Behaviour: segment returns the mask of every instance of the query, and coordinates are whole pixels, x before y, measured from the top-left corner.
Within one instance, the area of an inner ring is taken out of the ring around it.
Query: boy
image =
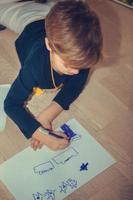
[[[45,20],[40,20],[27,25],[16,41],[15,44],[17,52],[21,65],[21,69],[6,98],[4,104],[4,109],[7,114],[18,126],[25,136],[27,138],[31,138],[31,147],[35,150],[45,145],[54,150],[66,148],[69,144],[69,141],[66,135],[62,132],[54,132],[55,134],[64,137],[62,138],[58,138],[46,133],[48,131],[43,129],[46,134],[42,133],[42,127],[52,129],[52,121],[64,110],[68,110],[70,105],[80,94],[84,87],[88,76],[90,67],[98,61],[101,56],[102,40],[102,35],[99,20],[95,13],[89,9],[87,5],[81,1],[69,0],[64,0],[56,3],[46,17]],[[40,92],[44,89],[54,89],[61,88],[49,106],[43,110],[41,114],[36,118],[27,111],[25,107],[25,102],[32,93]]]

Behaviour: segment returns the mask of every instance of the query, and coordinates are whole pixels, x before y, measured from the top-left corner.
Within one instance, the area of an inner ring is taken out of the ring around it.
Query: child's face
[[[78,69],[73,68],[69,66],[67,66],[65,65],[63,60],[54,52],[52,51],[49,45],[48,40],[49,39],[45,38],[45,41],[47,49],[50,51],[50,58],[51,64],[54,70],[61,74],[73,75],[78,74],[80,70]]]
[[[61,74],[72,75],[77,74],[79,73],[79,69],[75,69],[69,66],[67,66],[65,65],[63,60],[55,53],[54,52],[50,52],[51,62],[53,69]]]

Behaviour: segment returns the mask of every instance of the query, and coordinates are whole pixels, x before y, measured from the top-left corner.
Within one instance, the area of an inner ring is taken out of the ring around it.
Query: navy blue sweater
[[[25,27],[23,31],[15,42],[16,50],[21,64],[21,68],[16,79],[11,86],[11,87],[4,102],[4,107],[5,111],[10,118],[15,122],[26,138],[30,138],[37,128],[41,125],[30,112],[26,109],[24,105],[25,101],[27,101],[29,96],[33,93],[33,87],[38,87],[44,89],[50,89],[54,88],[51,75],[50,62],[49,52],[45,46],[44,39],[46,35],[44,27],[44,20],[40,20],[31,23]],[[80,71],[80,73],[76,75],[61,75],[53,70],[55,83],[58,85],[62,83],[64,85],[53,99],[56,102],[65,110],[68,110],[71,103],[78,97],[82,90],[84,86],[87,79],[89,73],[89,69],[85,69]]]

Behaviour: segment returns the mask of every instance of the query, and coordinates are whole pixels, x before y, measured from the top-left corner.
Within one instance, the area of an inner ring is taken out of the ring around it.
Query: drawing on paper
[[[69,148],[69,149],[59,154],[53,158],[51,159],[57,164],[64,164],[71,159],[77,156],[78,154],[78,152],[72,147]]]
[[[42,197],[44,197],[42,193],[41,195],[38,191],[37,194],[33,194],[33,199],[36,200],[44,200],[44,198]]]
[[[88,162],[86,163],[82,163],[82,165],[80,167],[80,171],[87,171],[88,170],[87,166],[88,168]]]
[[[45,193],[44,191],[44,194],[42,194],[38,192],[36,193],[38,194],[33,194],[33,199],[36,200],[55,200],[55,190],[53,190],[47,189]]]
[[[44,193],[44,198],[45,196],[47,200],[55,200],[55,190],[50,190],[46,189],[48,190]]]
[[[79,154],[78,153],[73,147],[70,147],[69,149],[63,152],[52,158],[53,162],[55,162],[57,164],[64,164],[74,157],[75,157]],[[33,170],[35,174],[43,175],[45,173],[49,172],[55,168],[54,163],[53,165],[52,161],[47,161],[49,162],[42,163],[34,167],[33,166]]]
[[[69,178],[69,180],[68,178],[65,182],[64,180],[59,187],[60,188],[60,192],[62,192],[67,193],[67,189],[70,187],[72,189],[77,188],[77,181],[74,179]]]
[[[74,179],[69,178],[67,181],[67,183],[71,188],[72,189],[77,188],[77,181]]]
[[[73,141],[81,139],[81,135],[78,134],[73,131],[67,124],[63,124],[61,127],[61,128],[64,132],[69,138],[72,142]]]
[[[56,187],[58,188],[56,189],[47,189],[43,194],[38,192],[37,193],[32,195],[33,196],[33,200],[55,200],[56,198],[56,191],[58,194],[58,192],[62,193],[62,192],[66,194],[68,191],[68,190],[77,188],[77,180],[70,178],[65,181],[62,181],[60,185]]]
[[[38,165],[33,168],[34,172],[35,173],[39,173],[37,174],[41,175],[54,169],[55,168],[52,162],[50,161],[43,163]]]
[[[66,193],[67,192],[68,184],[67,183],[63,181],[59,187],[60,188],[60,192],[62,192]]]
[[[52,158],[52,161],[49,161],[44,163],[42,163],[34,167],[33,168],[34,173],[36,174],[43,175],[45,173],[49,172],[55,168],[55,165],[51,162],[53,161],[54,162],[57,164],[64,164],[70,160],[78,155],[78,152],[72,147],[69,148],[69,149],[63,152]]]
[[[41,149],[40,152],[36,153],[29,147],[24,150],[5,162],[0,165],[0,179],[7,187],[16,199],[37,200],[61,200],[65,198],[77,189],[97,175],[102,172],[116,162],[98,142],[74,119],[67,123],[74,132],[82,135],[81,140],[74,141],[70,146],[63,150],[56,151],[52,151],[47,148]],[[19,173],[16,173],[17,170],[21,171],[21,177]],[[25,177],[29,177],[28,182]],[[88,150],[86,153],[86,146]],[[12,173],[9,172],[12,171]]]

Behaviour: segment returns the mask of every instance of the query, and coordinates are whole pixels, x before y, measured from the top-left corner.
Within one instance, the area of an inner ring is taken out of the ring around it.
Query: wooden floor
[[[112,156],[117,160],[117,163],[94,178],[67,198],[65,200],[133,200],[133,11],[107,0],[87,0],[90,4],[98,13],[101,19],[102,27],[104,38],[104,47],[103,51],[104,55],[104,60],[97,65],[97,69],[92,75],[84,91],[78,100],[74,103],[69,112],[62,113],[54,123],[55,129],[62,123],[71,118],[76,118],[105,149],[109,151]],[[12,83],[19,70],[19,63],[16,56],[13,43],[17,35],[9,30],[0,32],[0,84]],[[6,127],[4,132],[0,133],[0,164],[29,145],[29,143],[22,135],[14,124],[14,123],[7,119]],[[41,110],[53,96],[53,94],[48,94],[37,98],[35,96],[29,104],[30,108],[35,115],[39,113]],[[0,200],[15,200],[7,190],[1,182],[0,187]]]

